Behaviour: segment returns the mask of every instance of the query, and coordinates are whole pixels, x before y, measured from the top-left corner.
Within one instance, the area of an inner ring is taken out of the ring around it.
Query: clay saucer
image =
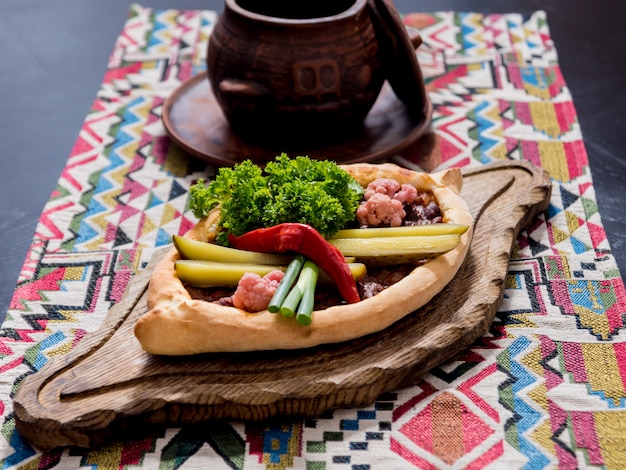
[[[162,117],[166,132],[175,143],[191,154],[210,163],[220,166],[229,166],[246,159],[259,163],[267,162],[284,151],[292,155],[307,155],[312,158],[333,160],[339,163],[350,163],[380,160],[396,154],[416,141],[425,131],[430,123],[432,114],[432,104],[426,99],[422,113],[413,113],[397,96],[386,81],[377,100],[365,120],[363,127],[358,134],[348,137],[342,142],[317,148],[284,148],[279,141],[275,148],[263,147],[243,141],[230,128],[213,93],[207,75],[202,73],[187,80],[165,100]]]

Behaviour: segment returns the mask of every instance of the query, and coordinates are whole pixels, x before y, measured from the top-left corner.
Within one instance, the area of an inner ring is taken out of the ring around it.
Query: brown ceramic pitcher
[[[245,140],[262,144],[289,146],[290,142],[311,147],[324,145],[358,131],[379,93],[385,79],[381,53],[366,0],[306,0],[298,1],[268,0],[225,0],[225,7],[209,39],[207,54],[207,72],[213,91],[232,130]]]

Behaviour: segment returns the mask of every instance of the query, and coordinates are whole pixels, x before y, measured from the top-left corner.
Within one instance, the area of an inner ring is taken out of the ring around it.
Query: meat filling
[[[413,186],[406,184],[400,185],[397,181],[389,179],[378,179],[368,185],[364,192],[364,198],[356,213],[356,217],[361,227],[395,227],[405,225],[412,226],[443,222],[443,218],[440,209],[430,192],[419,191]]]
[[[370,269],[364,279],[357,282],[357,287],[362,300],[372,297],[376,295],[385,289],[406,277],[417,265],[415,264],[403,264],[405,265],[394,266],[393,270],[385,268],[374,269]],[[233,298],[235,292],[235,288],[199,288],[191,286],[185,286],[193,299],[203,300],[209,302],[213,302],[225,306],[234,307]],[[315,296],[315,303],[316,309],[324,309],[334,305],[338,305],[344,302],[338,292],[333,289],[319,289]]]

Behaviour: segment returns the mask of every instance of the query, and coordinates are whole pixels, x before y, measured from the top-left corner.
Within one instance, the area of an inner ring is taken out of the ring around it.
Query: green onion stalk
[[[319,274],[319,268],[316,263],[303,257],[299,254],[290,264],[269,305],[268,310],[273,313],[279,313],[286,317],[293,317],[295,314],[297,323],[304,325],[309,325],[312,320],[312,315],[314,307],[314,301],[315,291]]]

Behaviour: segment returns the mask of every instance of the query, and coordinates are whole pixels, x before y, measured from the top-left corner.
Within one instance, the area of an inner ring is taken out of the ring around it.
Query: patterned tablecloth
[[[0,412],[3,416],[0,446],[2,468],[130,468],[265,469],[550,468],[624,468],[626,462],[626,344],[623,339],[626,299],[623,281],[613,260],[598,211],[585,148],[574,106],[559,65],[544,12],[529,15],[458,13],[407,14],[404,21],[420,29],[423,41],[418,54],[434,109],[433,124],[437,145],[426,158],[417,145],[393,161],[430,171],[453,166],[475,166],[498,160],[527,160],[548,170],[554,184],[550,207],[519,236],[510,265],[503,302],[487,336],[477,341],[463,358],[432,370],[417,385],[385,394],[366,408],[335,410],[313,420],[282,419],[271,423],[219,422],[200,427],[171,429],[89,450],[70,448],[40,453],[16,433],[11,397],[24,377],[39,370],[52,357],[64,354],[98,326],[111,306],[119,301],[130,278],[146,264],[155,248],[170,243],[171,234],[182,234],[196,222],[187,207],[189,184],[215,170],[171,145],[160,119],[164,99],[184,80],[204,69],[205,44],[217,17],[214,11],[151,10],[135,4],[114,48],[104,80],[52,196],[44,208],[4,324],[0,341]]]

